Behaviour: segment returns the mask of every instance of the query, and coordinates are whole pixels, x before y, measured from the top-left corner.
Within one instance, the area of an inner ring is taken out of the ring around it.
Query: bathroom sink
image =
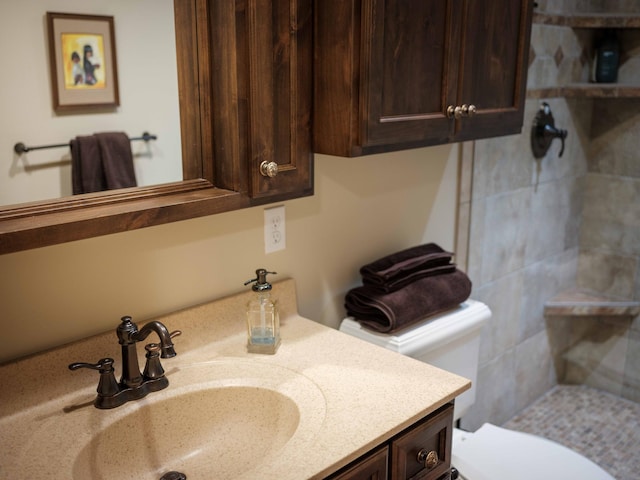
[[[291,438],[299,425],[300,415],[299,408],[292,399],[276,391],[264,388],[244,386],[233,386],[199,390],[152,403],[123,417],[100,432],[82,449],[74,465],[73,479],[86,479],[86,472],[92,472],[93,478],[120,479],[137,472],[154,472],[157,479],[169,471],[185,472],[189,478],[233,478],[261,464],[264,460],[276,455]]]
[[[311,448],[325,418],[326,401],[319,387],[306,376],[282,366],[235,358],[186,365],[166,371],[170,383],[168,388],[111,410],[98,410],[91,405],[90,392],[80,398],[76,393],[74,403],[61,411],[42,412],[39,428],[29,434],[31,439],[28,447],[20,452],[19,463],[28,462],[35,471],[50,471],[54,468],[60,473],[59,478],[103,480],[143,479],[158,480],[169,472],[182,472],[188,479],[207,478],[255,479],[260,477],[260,471],[285,464],[295,453]],[[74,443],[60,444],[60,431]]]

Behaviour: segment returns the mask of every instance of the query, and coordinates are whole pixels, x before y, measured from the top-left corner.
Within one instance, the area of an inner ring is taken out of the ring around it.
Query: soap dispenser
[[[247,348],[249,353],[275,354],[280,344],[279,321],[279,316],[276,303],[271,298],[271,293],[272,285],[268,283],[266,278],[267,274],[276,274],[276,272],[269,272],[265,269],[261,268],[256,270],[256,278],[246,281],[245,285],[253,283],[252,289],[257,295],[247,303],[247,315],[248,337]]]

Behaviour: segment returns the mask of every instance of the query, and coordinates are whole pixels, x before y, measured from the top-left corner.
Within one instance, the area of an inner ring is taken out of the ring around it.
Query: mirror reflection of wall
[[[70,152],[68,147],[33,151],[19,156],[12,149],[18,141],[30,146],[66,143],[76,136],[108,131],[121,131],[132,137],[140,137],[145,131],[157,136],[157,140],[149,142],[139,141],[131,143],[138,187],[182,180],[181,146],[173,6],[173,0],[27,0],[20,2],[1,2],[0,7],[0,61],[4,71],[0,83],[0,205],[5,205],[64,197],[72,194]],[[114,17],[115,35],[120,103],[120,107],[58,114],[53,111],[46,18],[46,11],[93,15],[109,15]]]

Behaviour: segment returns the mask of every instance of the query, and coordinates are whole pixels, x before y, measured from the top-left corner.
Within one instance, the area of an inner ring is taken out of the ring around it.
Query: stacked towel
[[[360,270],[364,285],[350,290],[345,297],[345,305],[348,314],[370,329],[385,333],[394,332],[423,320],[432,315],[454,308],[469,298],[471,291],[471,283],[468,277],[452,263],[453,254],[445,251],[433,242],[398,252],[382,258],[364,266]]]
[[[72,181],[74,194],[87,193],[137,186],[134,169],[130,141],[126,134],[119,132],[106,132],[87,136],[79,136],[70,142],[72,159]]]

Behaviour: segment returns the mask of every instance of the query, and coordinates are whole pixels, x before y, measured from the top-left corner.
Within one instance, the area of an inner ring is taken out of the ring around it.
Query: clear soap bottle
[[[275,354],[280,344],[279,319],[278,311],[276,303],[271,298],[271,284],[267,282],[266,278],[267,274],[276,274],[276,272],[269,272],[265,269],[256,269],[256,278],[246,281],[245,285],[253,283],[252,289],[257,295],[247,303],[247,315],[248,337],[247,348],[249,353]]]

